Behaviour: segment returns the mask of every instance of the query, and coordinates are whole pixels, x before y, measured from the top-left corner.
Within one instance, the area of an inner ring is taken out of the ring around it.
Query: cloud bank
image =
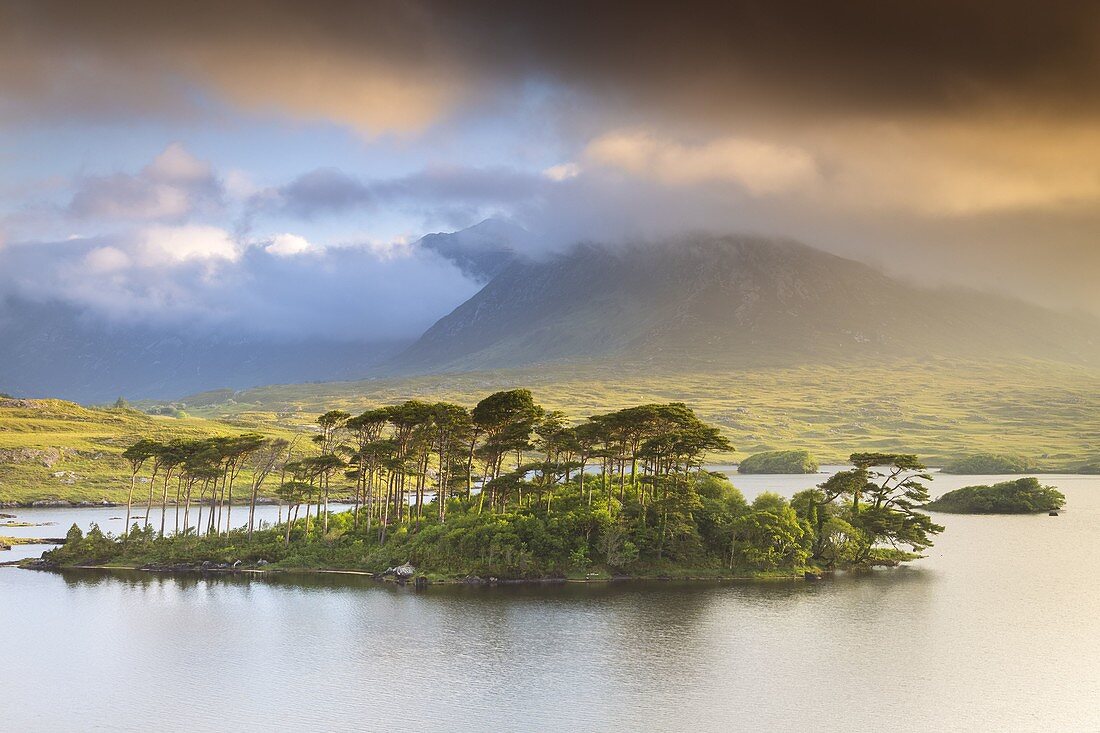
[[[427,230],[465,227],[494,214],[514,219],[537,235],[525,243],[535,255],[583,240],[627,242],[696,228],[794,237],[922,281],[973,284],[1047,303],[1099,313],[1100,139],[1100,6],[1084,3],[843,2],[551,3],[337,1],[153,4],[122,0],[91,4],[15,0],[0,6],[0,130],[17,131],[41,126],[193,124],[198,130],[248,128],[257,119],[348,130],[356,145],[383,147],[396,162],[379,168],[317,164],[259,182],[171,143],[143,167],[75,173],[60,195],[27,196],[0,219],[5,288],[54,293],[120,318],[192,313],[199,321],[274,326],[266,311],[299,328],[325,307],[352,313],[332,331],[363,334],[412,328],[471,288],[446,262],[370,233],[380,220],[400,218],[408,241]],[[369,306],[336,307],[334,293]]]

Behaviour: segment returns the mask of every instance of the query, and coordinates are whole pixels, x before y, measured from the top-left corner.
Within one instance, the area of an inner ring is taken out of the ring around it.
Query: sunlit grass
[[[56,450],[61,457],[49,468],[36,461],[0,461],[0,502],[55,497],[78,501],[124,500],[127,470],[117,454],[140,436],[192,438],[254,430],[276,435],[302,429],[324,410],[338,407],[351,412],[416,397],[472,405],[493,391],[526,385],[546,408],[563,410],[574,419],[622,407],[648,402],[685,401],[706,420],[721,426],[738,451],[735,455],[711,457],[723,463],[765,450],[807,449],[822,463],[842,462],[852,451],[912,451],[936,466],[962,456],[984,452],[1016,454],[1034,459],[1043,470],[1073,470],[1100,457],[1100,371],[1042,361],[972,362],[929,360],[850,366],[815,366],[698,371],[678,374],[643,369],[580,365],[394,379],[274,386],[233,393],[222,391],[187,403],[188,418],[155,417],[128,410],[91,409],[56,400],[38,401],[35,408],[0,407],[0,449]]]

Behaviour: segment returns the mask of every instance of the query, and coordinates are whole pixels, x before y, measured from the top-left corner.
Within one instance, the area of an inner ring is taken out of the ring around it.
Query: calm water
[[[2,729],[16,731],[97,730],[457,730],[461,731],[694,730],[1100,730],[1100,592],[1091,571],[1100,565],[1100,477],[1046,476],[1069,497],[1069,509],[1058,518],[937,516],[948,527],[929,557],[910,568],[816,583],[692,585],[665,584],[482,588],[436,587],[419,593],[346,576],[284,578],[274,581],[227,578],[201,579],[83,572],[61,575],[0,568],[0,649],[4,662]],[[821,477],[737,477],[748,497],[768,487],[788,495]],[[939,477],[934,493],[994,477]]]

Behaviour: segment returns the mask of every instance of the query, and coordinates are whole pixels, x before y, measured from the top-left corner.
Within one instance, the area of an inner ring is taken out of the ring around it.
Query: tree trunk
[[[228,483],[228,494],[226,504],[226,535],[229,535],[231,528],[232,493],[235,475],[231,471]]]
[[[322,476],[322,480],[324,484],[324,513],[323,530],[324,534],[328,534],[329,524],[329,477],[327,473]]]
[[[184,523],[184,533],[186,534],[189,528],[189,512],[191,500],[191,493],[193,484],[193,480],[189,479],[186,486],[185,495],[185,503],[183,519]]]
[[[258,483],[254,474],[253,478],[250,499],[247,540],[251,542],[253,536],[254,524],[254,518],[258,488]]]
[[[144,521],[145,526],[149,526],[150,512],[153,500],[153,493],[155,486],[155,480],[157,473],[156,469],[151,473],[150,485]]]
[[[163,539],[164,535],[166,522],[166,508],[168,493],[168,484],[171,475],[171,471],[167,471],[165,475],[163,483],[162,500],[162,512],[159,536]]]
[[[126,519],[123,536],[125,541],[128,541],[130,530],[130,525],[132,502],[132,497],[135,489],[137,472],[136,471],[132,473],[131,485],[128,494],[127,504]]]

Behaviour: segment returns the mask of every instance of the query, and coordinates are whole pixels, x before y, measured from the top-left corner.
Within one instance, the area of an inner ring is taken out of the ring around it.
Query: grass
[[[147,415],[136,410],[89,408],[60,400],[0,400],[0,502],[24,502],[56,499],[76,502],[125,501],[128,485],[129,469],[119,454],[140,436],[158,439],[191,438],[240,433],[251,428],[266,433],[285,434],[285,430],[266,424],[255,424],[238,418],[228,421],[194,418],[180,419]]]
[[[1100,370],[1037,360],[973,362],[932,359],[841,366],[837,365],[670,372],[654,368],[578,365],[392,379],[272,386],[236,392],[221,390],[183,400],[188,418],[152,416],[133,410],[87,408],[58,400],[0,401],[0,502],[63,499],[73,501],[125,500],[127,470],[117,454],[137,437],[196,437],[254,430],[279,436],[303,429],[322,411],[338,407],[353,412],[414,397],[452,401],[470,406],[494,390],[529,386],[544,407],[563,410],[574,419],[638,403],[681,401],[696,409],[703,419],[720,425],[738,453],[711,459],[729,461],[765,450],[809,450],[821,464],[842,463],[853,451],[902,451],[915,453],[935,467],[977,453],[1017,454],[1034,460],[1041,471],[1073,471],[1100,456]],[[54,451],[59,455],[49,468],[39,460],[11,461],[3,451]]]
[[[798,449],[810,451],[821,463],[840,463],[853,451],[910,451],[938,466],[966,455],[985,452],[1020,454],[1034,459],[1043,470],[1073,470],[1100,455],[1100,369],[1034,360],[976,362],[930,358],[887,363],[696,371],[683,374],[632,367],[565,366],[393,379],[273,386],[185,401],[188,412],[212,418],[257,420],[293,429],[327,408],[341,408],[352,412],[413,397],[449,400],[470,406],[492,391],[527,385],[542,404],[576,418],[644,402],[682,401],[697,410],[701,417],[722,427],[737,449],[737,455],[713,457],[723,461],[763,451]]]

